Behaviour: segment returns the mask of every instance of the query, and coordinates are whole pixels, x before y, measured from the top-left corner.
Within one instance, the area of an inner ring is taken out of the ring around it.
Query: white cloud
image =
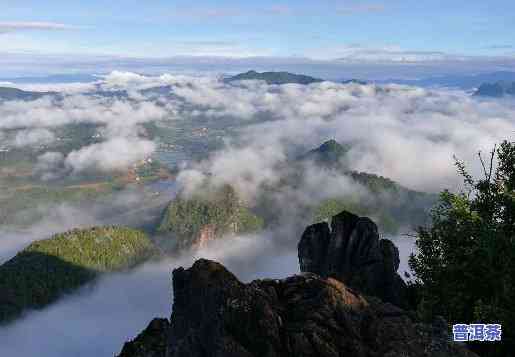
[[[240,131],[242,144],[232,145],[214,156],[210,170],[216,174],[225,172],[228,180],[245,177],[242,184],[258,187],[261,183],[274,180],[275,165],[283,161],[293,148],[306,150],[329,138],[354,143],[350,153],[352,166],[356,169],[384,175],[412,188],[433,191],[458,184],[451,158],[454,154],[475,164],[474,154],[479,150],[489,150],[495,143],[514,133],[515,107],[507,101],[479,100],[459,91],[429,90],[403,86],[348,85],[326,82],[304,86],[295,84],[276,86],[251,81],[235,85],[222,82],[213,77],[176,76],[168,74],[152,77],[126,72],[113,72],[105,77],[98,85],[105,90],[127,89],[134,94],[136,90],[169,84],[173,96],[170,100],[162,97],[159,104],[133,95],[130,100],[101,98],[76,94],[68,95],[60,102],[45,98],[30,102],[5,102],[0,107],[0,128],[38,128],[47,129],[64,124],[86,122],[105,125],[103,136],[114,141],[75,151],[68,161],[68,166],[80,170],[86,167],[85,158],[95,163],[90,166],[103,170],[117,165],[102,153],[111,148],[120,155],[122,166],[149,154],[153,149],[149,142],[133,142],[138,136],[140,124],[155,120],[193,120],[198,116],[217,118],[231,117],[241,124],[248,122]],[[93,159],[95,153],[102,157],[100,161]],[[226,168],[235,167],[236,172]]]
[[[109,171],[125,169],[134,164],[150,156],[155,150],[155,145],[152,141],[130,138],[117,137],[104,142],[87,146],[68,154],[65,160],[65,166],[72,168],[74,172],[81,172],[90,170],[105,171]]]
[[[31,146],[38,145],[45,145],[51,143],[56,139],[54,133],[46,129],[30,129],[26,130],[18,131],[14,139],[14,146],[19,147]]]
[[[0,33],[9,32],[29,30],[68,30],[77,29],[77,27],[70,25],[61,23],[49,22],[27,21],[14,21],[12,22],[0,21]]]
[[[345,15],[349,15],[365,13],[380,13],[385,11],[386,9],[385,5],[381,4],[367,3],[357,3],[339,7],[335,12]]]
[[[37,162],[32,172],[37,176],[38,176],[44,181],[54,180],[63,176],[67,173],[67,169],[64,166],[64,155],[59,152],[47,152],[37,157]]]
[[[239,135],[203,162],[179,173],[178,184],[191,190],[203,186],[207,177],[216,184],[231,182],[251,204],[259,200],[264,186],[278,183],[287,171],[285,160],[317,146],[327,138],[350,143],[349,163],[353,169],[384,175],[412,188],[436,191],[446,187],[455,188],[458,182],[452,160],[453,153],[471,163],[473,173],[480,172],[475,156],[478,150],[489,150],[497,142],[515,134],[515,105],[507,101],[479,100],[459,91],[429,90],[403,86],[347,85],[325,82],[306,86],[294,85],[272,86],[256,81],[231,86],[213,78],[165,75],[152,77],[120,71],[106,76],[99,85],[104,90],[126,89],[132,91],[157,85],[170,85],[174,99],[160,98],[160,105],[134,95],[131,100],[103,99],[77,94],[67,95],[62,102],[46,98],[31,102],[8,102],[0,105],[1,125],[2,129],[49,130],[63,124],[85,122],[105,125],[105,141],[80,148],[66,155],[49,151],[39,158],[38,171],[54,174],[92,170],[111,170],[130,165],[150,154],[156,144],[138,136],[139,125],[154,120],[193,120],[200,116],[213,120],[232,118],[239,126]],[[279,277],[297,272],[298,267],[294,247],[299,238],[298,232],[310,223],[298,216],[301,207],[335,195],[357,195],[365,200],[369,192],[346,176],[306,165],[299,187],[286,187],[274,194],[272,204],[278,212],[279,227],[258,237],[243,237],[215,242],[209,248],[195,255],[188,254],[169,262],[150,264],[128,274],[115,274],[102,279],[94,289],[64,300],[42,311],[33,313],[9,327],[0,329],[0,355],[20,354],[48,356],[91,355],[111,355],[119,351],[124,341],[135,336],[154,315],[169,316],[170,302],[170,267],[189,264],[199,256],[220,260],[245,280],[266,276]],[[40,225],[34,226],[45,234],[77,225],[99,223],[98,215],[88,210],[66,208],[70,216],[55,218],[61,225],[49,225],[47,230]],[[30,234],[12,235],[2,234],[0,256],[4,258],[29,241],[39,237],[35,231]],[[412,250],[411,243],[402,246],[403,258]],[[124,204],[128,207],[138,202],[133,200]]]
[[[173,91],[186,101],[200,108],[195,113],[209,116],[234,116],[236,118],[251,120],[265,117],[274,120],[254,125],[242,130],[242,149],[229,148],[227,151],[217,154],[210,169],[214,172],[224,172],[230,182],[233,178],[227,169],[231,161],[240,163],[240,166],[234,165],[236,176],[249,176],[249,173],[262,173],[259,175],[250,174],[253,180],[266,179],[290,147],[314,147],[330,137],[343,142],[353,142],[353,149],[350,151],[351,163],[355,169],[380,174],[415,189],[435,191],[458,184],[452,158],[455,155],[470,162],[474,169],[477,164],[474,156],[478,150],[490,150],[496,142],[510,137],[515,130],[515,108],[507,102],[480,101],[462,92],[430,91],[418,88],[391,85],[387,87],[351,84],[350,86],[327,82],[305,86],[300,85],[269,86],[262,83],[248,83],[237,86],[218,84],[197,86],[194,84]]]
[[[20,320],[9,326],[0,328],[0,354],[7,356],[31,356],[36,355],[44,357],[93,356],[113,356],[120,352],[124,342],[135,337],[148,323],[154,317],[170,317],[172,304],[171,271],[180,266],[189,267],[197,259],[201,257],[221,262],[245,282],[259,278],[283,278],[298,272],[297,255],[279,250],[269,237],[246,236],[215,242],[205,249],[194,254],[186,253],[173,259],[148,263],[131,272],[107,275],[92,287],[87,287],[77,294],[66,297],[58,303],[40,311],[31,312],[25,319]]]

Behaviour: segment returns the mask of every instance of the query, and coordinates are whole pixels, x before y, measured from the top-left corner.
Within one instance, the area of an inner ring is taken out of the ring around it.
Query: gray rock
[[[434,331],[441,327],[419,323],[407,312],[391,304],[363,296],[333,278],[323,278],[316,274],[306,273],[281,280],[257,280],[245,285],[220,264],[209,260],[199,260],[189,269],[179,268],[173,272],[174,304],[170,323],[158,321],[150,326],[134,340],[125,345],[119,357],[339,357],[343,356],[364,357],[478,357],[465,348],[450,342],[448,336]]]
[[[330,229],[328,223],[317,223],[306,228],[298,245],[298,253],[301,271],[314,273],[326,277],[331,277],[343,282],[348,286],[358,290],[364,294],[376,296],[387,302],[403,307],[407,307],[407,286],[397,272],[399,265],[399,252],[397,248],[390,240],[380,239],[376,224],[367,217],[359,217],[345,210],[332,218]]]

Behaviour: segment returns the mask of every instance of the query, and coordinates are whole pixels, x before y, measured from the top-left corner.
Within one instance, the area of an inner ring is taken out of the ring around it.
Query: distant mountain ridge
[[[498,97],[496,98],[507,96],[515,96],[515,81],[499,81],[494,83],[483,83],[477,90],[474,95],[478,96],[491,97]]]
[[[406,85],[425,87],[446,87],[464,89],[464,90],[477,88],[485,83],[493,83],[501,81],[515,81],[515,72],[509,71],[499,71],[495,72],[467,75],[449,75],[435,76],[417,79],[395,79],[395,78],[373,81],[378,84],[387,84],[392,83]]]
[[[7,77],[0,78],[0,82],[8,82],[18,84],[27,84],[42,83],[46,84],[51,83],[66,83],[89,82],[93,82],[98,81],[101,77],[96,75],[88,74],[52,74],[54,75],[38,76],[29,76]]]
[[[264,81],[268,84],[275,84],[277,85],[293,83],[298,84],[308,84],[320,82],[324,80],[317,78],[312,77],[306,75],[296,74],[288,72],[259,72],[252,70],[244,73],[238,74],[234,76],[230,77],[224,81],[229,82],[244,80],[260,80]]]
[[[0,100],[35,100],[47,95],[57,95],[57,92],[43,92],[25,91],[17,88],[11,87],[0,87]]]

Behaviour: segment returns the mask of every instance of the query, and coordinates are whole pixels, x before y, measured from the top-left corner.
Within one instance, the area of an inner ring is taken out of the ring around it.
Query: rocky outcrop
[[[401,307],[407,307],[407,286],[397,272],[399,265],[399,252],[396,246],[390,241],[386,239],[380,239],[376,224],[368,218],[360,217],[348,212],[344,211],[332,218],[330,227],[326,222],[310,225],[303,234],[298,246],[298,252],[301,272],[313,272],[323,277],[331,277],[343,282],[348,286],[358,290],[364,294],[376,296],[384,301],[389,302]]]
[[[134,356],[157,357],[166,356],[167,346],[167,334],[170,325],[168,319],[154,318],[150,323],[146,329],[135,340],[125,343],[121,352],[120,356]]]
[[[442,331],[441,322],[429,325],[419,323],[407,312],[391,304],[363,296],[333,278],[323,278],[315,274],[307,273],[282,280],[258,280],[245,285],[218,263],[206,260],[199,260],[189,269],[179,268],[173,272],[174,304],[170,325],[167,321],[154,320],[147,329],[134,340],[126,344],[119,357],[331,357],[348,356],[359,357],[398,356],[421,357],[456,357],[477,356],[464,348],[451,343],[446,333],[446,325]]]

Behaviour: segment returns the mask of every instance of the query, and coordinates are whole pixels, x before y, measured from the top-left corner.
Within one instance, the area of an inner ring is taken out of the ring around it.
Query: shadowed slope
[[[34,242],[0,267],[0,324],[8,322],[20,316],[27,309],[40,309],[52,303],[65,294],[70,293],[82,286],[92,281],[101,273],[127,269],[145,260],[155,253],[155,249],[149,239],[141,232],[126,228],[114,227],[103,227],[80,230],[75,230],[65,233],[56,235],[49,239]]]

